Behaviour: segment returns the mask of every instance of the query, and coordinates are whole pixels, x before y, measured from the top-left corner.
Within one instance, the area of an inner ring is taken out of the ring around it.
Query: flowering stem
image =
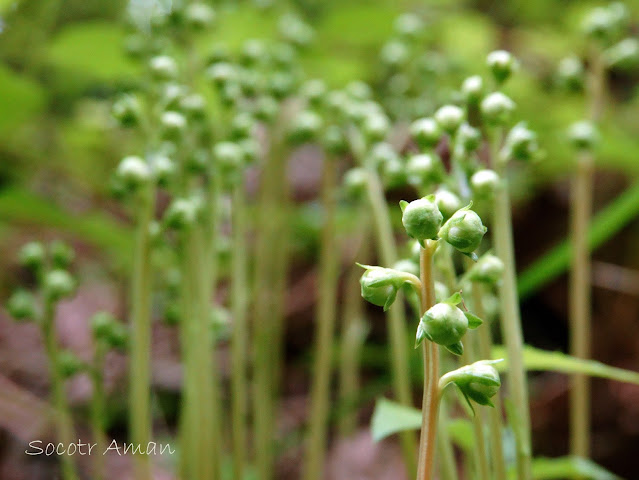
[[[424,357],[424,387],[422,405],[422,420],[419,450],[419,457],[417,475],[417,480],[431,480],[433,476],[439,397],[439,349],[437,344],[426,339],[422,342]],[[420,264],[421,290],[420,294],[422,315],[432,306],[436,303],[434,287],[433,264],[432,256],[437,247],[438,243],[427,239],[425,248],[420,248]]]
[[[398,402],[408,406],[412,405],[409,372],[409,354],[407,344],[407,332],[405,315],[402,302],[398,300],[388,309],[388,323],[391,346],[391,361],[393,376],[393,389]],[[367,186],[368,200],[372,211],[381,260],[384,265],[393,265],[397,259],[397,253],[390,219],[381,182],[376,172],[371,166],[367,166],[368,177]],[[400,437],[403,455],[406,467],[411,477],[415,471],[414,453],[416,442],[414,434],[408,431],[402,433]]]
[[[106,344],[100,339],[96,339],[95,344],[94,362],[90,372],[91,381],[93,390],[91,400],[91,425],[93,440],[96,443],[98,452],[104,452],[106,443],[105,420],[106,413],[105,404],[106,399],[105,395],[103,369],[104,371],[104,359],[106,351]],[[100,454],[95,457],[94,462],[93,478],[96,480],[102,480],[105,474],[104,465],[104,455]]]
[[[139,210],[134,257],[131,298],[133,302],[132,309],[130,356],[130,420],[131,440],[136,445],[142,445],[144,449],[151,439],[151,414],[150,407],[151,373],[151,263],[149,226],[153,218],[154,206],[155,201],[153,188],[149,186],[140,193],[139,202]],[[145,454],[134,456],[134,464],[135,478],[139,480],[151,480],[150,458]]]
[[[336,248],[335,233],[337,162],[335,158],[327,158],[324,163],[322,189],[322,202],[324,206],[324,222],[321,239],[319,283],[319,300],[317,313],[313,381],[311,389],[311,406],[306,458],[303,477],[307,480],[316,480],[322,478],[322,467],[325,455],[330,388],[330,383],[336,312],[336,301],[339,261],[339,253]]]
[[[47,295],[45,299],[44,312],[41,324],[41,329],[44,341],[47,358],[50,370],[53,406],[55,411],[55,416],[56,428],[59,442],[68,445],[73,442],[74,436],[74,430],[69,406],[65,395],[64,386],[64,380],[61,374],[59,364],[59,346],[56,338],[55,329],[55,301]],[[76,469],[69,455],[62,455],[61,460],[62,480],[78,480]]]
[[[247,315],[247,273],[248,268],[246,253],[246,209],[244,197],[244,182],[239,182],[233,187],[232,196],[233,247],[232,252],[232,289],[231,296],[233,319],[233,333],[231,346],[232,364],[231,374],[232,404],[233,464],[233,474],[235,480],[243,480],[246,460],[247,438],[247,356],[247,340],[248,336]]]
[[[570,354],[578,358],[590,359],[591,297],[590,281],[591,275],[591,266],[587,235],[592,211],[592,202],[594,159],[590,152],[582,151],[577,158],[577,170],[572,186],[571,209],[571,239],[573,245],[570,281],[570,317],[571,323]],[[588,376],[576,374],[571,377],[570,413],[570,437],[571,453],[576,456],[588,458],[590,449],[590,382]],[[589,83],[590,109],[590,117],[593,123],[598,121],[603,110],[605,73],[601,55],[595,50],[592,55]]]
[[[489,420],[488,424],[490,440],[490,448],[492,459],[493,474],[495,480],[507,480],[503,450],[501,406],[501,400],[499,395],[495,395],[492,399],[495,408],[488,409],[488,414]],[[490,326],[487,324],[477,328],[477,333],[479,341],[479,353],[481,358],[491,358],[492,342],[490,331]],[[473,302],[473,308],[476,314],[481,318],[485,318],[485,314],[482,299],[482,285],[476,281],[472,286]]]
[[[514,430],[522,433],[517,437],[517,471],[519,480],[529,480],[531,476],[530,417],[527,385],[522,353],[523,347],[523,339],[516,283],[516,274],[513,242],[510,198],[506,178],[506,162],[500,158],[498,151],[501,140],[501,132],[495,132],[491,144],[491,159],[493,166],[501,180],[495,192],[494,205],[494,242],[497,255],[504,264],[504,272],[503,281],[499,289],[500,297],[501,319],[500,324],[508,355],[510,380],[509,385],[514,407],[517,413],[516,417],[519,423]]]

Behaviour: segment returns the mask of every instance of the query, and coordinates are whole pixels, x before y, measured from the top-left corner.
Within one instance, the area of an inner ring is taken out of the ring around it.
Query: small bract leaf
[[[475,315],[469,312],[464,312],[464,313],[468,320],[470,329],[474,329],[478,327],[483,323],[482,319]]]

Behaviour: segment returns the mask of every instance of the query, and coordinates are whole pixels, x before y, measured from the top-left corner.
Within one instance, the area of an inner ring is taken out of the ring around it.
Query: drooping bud
[[[187,25],[194,30],[200,31],[205,29],[213,24],[216,18],[215,10],[208,5],[207,4],[198,2],[199,3],[193,3],[187,6],[184,14]]]
[[[498,85],[500,85],[506,81],[518,67],[518,63],[511,53],[503,50],[498,50],[490,53],[487,57],[486,61],[489,68]]]
[[[505,125],[510,119],[511,115],[515,108],[515,104],[511,99],[501,92],[494,92],[485,97],[480,104],[480,108],[483,120],[490,125]]]
[[[47,273],[44,278],[44,289],[47,296],[54,301],[60,300],[73,294],[75,289],[76,283],[72,276],[65,270],[59,269],[55,269],[48,272]]]
[[[40,242],[33,241],[24,245],[20,250],[18,254],[18,257],[20,264],[29,269],[36,270],[43,266],[45,255],[45,250],[43,246]]]
[[[192,199],[177,198],[179,199],[174,199],[165,212],[163,221],[167,228],[172,228],[178,230],[184,230],[189,228],[196,222],[198,215],[198,210],[199,206],[197,202]]]
[[[65,380],[75,375],[81,371],[85,368],[85,364],[72,352],[68,350],[62,350],[58,355],[57,359],[58,363],[57,367],[60,374]]]
[[[406,166],[406,171],[409,183],[417,187],[440,182],[444,175],[444,167],[438,155],[434,153],[427,153],[423,154],[412,155],[408,160]]]
[[[49,248],[52,264],[54,268],[59,268],[64,269],[69,267],[75,257],[75,253],[73,249],[67,244],[61,241],[57,240],[52,243]]]
[[[34,295],[25,290],[18,290],[13,293],[7,302],[6,308],[10,315],[17,321],[25,321],[34,320],[36,316],[36,307]]]
[[[467,123],[463,123],[458,130],[456,139],[458,144],[463,150],[467,154],[474,152],[480,146],[481,142],[481,132],[477,129],[471,126]]]
[[[186,129],[187,123],[186,118],[181,113],[173,111],[167,111],[162,114],[160,118],[160,127],[163,139],[165,139],[174,141],[182,139],[183,136]]]
[[[483,79],[478,75],[477,75],[466,78],[462,84],[461,91],[464,98],[467,103],[471,105],[474,105],[478,103],[482,97],[484,92],[484,84]]]
[[[581,121],[572,125],[569,130],[568,135],[569,138],[574,147],[580,150],[591,150],[598,140],[598,134],[596,129],[593,124],[587,121]]]
[[[342,155],[349,151],[349,147],[348,140],[342,128],[337,125],[331,125],[326,128],[323,137],[323,144],[327,152],[333,155]]]
[[[609,48],[603,53],[604,59],[608,67],[612,68],[629,69],[637,67],[639,64],[639,40],[635,38],[627,38]]]
[[[113,104],[112,111],[112,115],[122,127],[131,127],[136,126],[139,124],[142,114],[142,108],[139,99],[133,95],[123,95]]]
[[[176,168],[174,162],[168,157],[162,154],[152,155],[149,161],[153,175],[159,185],[163,187],[167,187],[176,174]]]
[[[455,105],[446,105],[441,107],[435,112],[434,117],[441,129],[449,134],[453,134],[460,126],[463,123],[465,116],[463,109]]]
[[[470,181],[471,188],[474,194],[478,198],[488,198],[492,197],[499,184],[500,179],[498,175],[494,170],[488,169],[480,169],[471,176]]]
[[[584,67],[582,61],[577,57],[572,56],[564,58],[560,61],[557,70],[557,78],[560,85],[570,90],[579,90],[583,87],[584,81]]]
[[[406,13],[397,17],[394,23],[394,29],[397,34],[408,39],[416,39],[424,29],[424,24],[420,17],[411,13]]]
[[[465,275],[466,279],[473,282],[479,282],[494,285],[501,281],[504,270],[504,264],[499,258],[492,254],[488,253],[482,256],[468,271]]]
[[[347,196],[354,199],[361,198],[366,192],[368,181],[368,174],[365,169],[356,167],[349,170],[344,174],[343,183],[344,189]]]
[[[388,310],[395,300],[398,290],[405,284],[410,284],[415,289],[419,290],[421,284],[419,278],[410,273],[382,267],[357,264],[366,269],[360,280],[361,290],[361,294],[364,299],[375,305],[384,307],[384,311]]]
[[[152,74],[155,79],[163,81],[175,79],[178,73],[178,68],[174,59],[169,56],[163,55],[151,58],[149,62],[149,68]]]
[[[402,223],[408,235],[423,244],[424,240],[435,239],[442,223],[443,217],[436,203],[433,195],[428,196],[408,203],[404,201],[400,202],[402,213]]]
[[[148,183],[151,178],[151,170],[148,164],[141,157],[135,156],[128,156],[122,159],[116,171],[116,175],[126,189],[130,191],[133,191]]]
[[[498,391],[501,384],[499,373],[492,365],[502,360],[491,361],[487,360],[482,360],[458,369],[443,375],[439,382],[439,387],[440,393],[448,384],[455,384],[463,395],[472,411],[474,410],[471,400],[481,405],[494,407],[491,399]]]
[[[457,211],[439,230],[438,236],[445,241],[461,252],[466,254],[470,254],[478,248],[487,230],[483,224],[480,217],[474,211],[470,210],[472,204]]]
[[[541,155],[537,141],[537,135],[532,130],[528,129],[525,122],[520,122],[512,128],[508,134],[504,143],[503,151],[505,158],[511,158],[524,161],[531,161],[537,159]]]
[[[373,143],[384,140],[390,130],[390,126],[387,116],[381,113],[370,113],[372,114],[366,115],[362,123],[362,132],[369,142]]]
[[[443,216],[444,221],[449,219],[456,211],[463,207],[462,200],[453,192],[445,188],[439,188],[435,194],[435,201],[439,209]]]
[[[441,129],[437,121],[432,118],[423,118],[415,121],[411,124],[410,131],[411,136],[419,146],[420,148],[425,149],[431,148],[437,145],[441,139],[442,133]]]
[[[315,139],[322,127],[323,123],[322,118],[316,113],[312,111],[304,111],[299,113],[293,123],[290,133],[290,140],[295,143],[304,143]]]

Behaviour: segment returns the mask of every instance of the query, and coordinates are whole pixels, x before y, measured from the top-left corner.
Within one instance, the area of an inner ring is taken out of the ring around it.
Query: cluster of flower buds
[[[111,314],[107,312],[98,312],[91,317],[90,324],[94,339],[98,342],[102,342],[110,348],[123,350],[126,346],[128,341],[128,333],[126,327]]]
[[[499,374],[493,365],[501,360],[482,360],[447,373],[442,376],[439,382],[439,388],[440,394],[449,384],[455,384],[474,413],[474,408],[471,401],[483,406],[494,406],[491,400],[497,393],[501,384],[500,378]]]
[[[462,311],[457,305],[462,302],[461,293],[457,292],[450,297],[442,302],[436,304],[426,311],[420,320],[417,330],[415,345],[417,347],[426,339],[444,347],[452,353],[460,356],[463,352],[463,346],[461,340],[469,329],[474,329],[482,324],[482,320],[478,317],[469,312]]]

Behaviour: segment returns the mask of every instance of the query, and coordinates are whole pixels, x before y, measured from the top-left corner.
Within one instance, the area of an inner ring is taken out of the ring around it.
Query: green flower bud
[[[438,233],[439,237],[463,253],[469,254],[478,248],[487,230],[483,224],[480,217],[475,212],[471,210],[469,206],[459,210],[441,227]]]
[[[248,165],[254,163],[258,157],[259,153],[259,145],[257,141],[252,138],[246,138],[241,140],[237,143],[240,147],[243,153],[244,163]]]
[[[159,185],[163,187],[167,187],[175,176],[176,172],[176,168],[174,162],[167,156],[160,154],[151,156],[149,164],[154,177]]]
[[[503,50],[498,50],[490,53],[487,57],[487,64],[492,74],[498,85],[504,83],[518,67],[518,63],[511,53]]]
[[[483,80],[480,75],[476,75],[467,78],[463,81],[461,89],[462,95],[467,103],[473,105],[478,104],[484,93],[484,84]]]
[[[435,194],[435,202],[443,216],[443,220],[448,220],[456,212],[464,206],[460,198],[454,193],[449,190],[444,188],[439,188]]]
[[[559,84],[565,88],[572,90],[580,90],[583,86],[585,73],[583,63],[578,57],[570,56],[561,60],[558,65],[557,74]]]
[[[323,144],[327,152],[333,155],[342,155],[348,152],[349,148],[349,144],[344,132],[338,125],[331,125],[326,128],[323,137]]]
[[[275,99],[283,99],[291,95],[294,91],[297,85],[297,81],[294,75],[288,72],[277,72],[268,79],[267,86],[267,90]]]
[[[58,370],[63,378],[67,379],[75,375],[81,371],[85,368],[85,364],[72,352],[68,350],[62,350],[59,354],[57,359],[58,361]]]
[[[520,122],[511,129],[506,138],[504,145],[504,151],[506,158],[512,158],[524,161],[533,161],[541,155],[537,141],[537,137],[536,133],[527,128],[525,122]]]
[[[425,312],[419,323],[416,338],[416,347],[420,345],[423,340],[427,339],[435,343],[443,346],[456,355],[463,353],[463,348],[461,340],[469,328],[469,322],[464,312],[454,305],[449,303],[438,303]]]
[[[402,223],[408,235],[422,243],[428,239],[435,239],[443,220],[442,214],[437,206],[434,195],[432,195],[413,201],[409,203],[404,201],[400,202],[403,214],[402,217]]]
[[[173,141],[182,139],[183,136],[186,129],[187,123],[186,118],[180,113],[173,111],[168,111],[163,113],[160,119],[160,127],[162,132],[162,136],[164,139],[173,140]]]
[[[306,82],[301,88],[301,94],[307,101],[311,107],[316,108],[321,105],[323,100],[327,93],[327,88],[325,83],[321,80],[317,79],[313,79]]]
[[[178,66],[174,59],[165,55],[152,57],[149,63],[149,68],[151,73],[156,80],[165,81],[175,79],[178,74]]]
[[[404,165],[399,156],[396,154],[389,157],[379,164],[380,176],[383,182],[385,188],[390,190],[404,186],[406,183],[406,173]]]
[[[323,125],[323,120],[318,114],[312,111],[302,111],[297,116],[290,131],[290,140],[295,143],[305,143],[314,140],[317,136]]]
[[[235,115],[231,122],[231,130],[230,135],[233,140],[236,140],[244,138],[251,137],[253,133],[255,126],[255,121],[253,117],[250,113],[244,111],[239,113]]]
[[[613,68],[629,69],[637,67],[639,64],[639,41],[635,38],[627,38],[609,48],[603,53],[604,59],[608,67]]]
[[[112,115],[122,127],[133,127],[139,125],[142,115],[142,108],[139,99],[133,95],[123,95],[113,104],[112,111]]]
[[[206,74],[207,78],[211,80],[217,87],[221,87],[227,84],[231,81],[237,79],[238,73],[236,67],[229,63],[224,62],[220,62],[213,65],[206,70]]]
[[[17,321],[23,321],[34,320],[36,316],[35,298],[31,293],[25,290],[18,290],[13,293],[7,302],[6,308],[10,315]]]
[[[216,18],[216,13],[211,7],[204,3],[193,3],[188,5],[185,11],[185,20],[190,27],[195,30],[203,30],[213,24]]]
[[[308,46],[312,41],[314,37],[313,29],[297,15],[287,14],[282,17],[279,23],[278,27],[280,35],[287,41],[300,48]]]
[[[410,58],[410,52],[408,46],[403,42],[395,40],[389,42],[384,45],[381,51],[380,56],[382,63],[390,67],[399,68],[407,64]]]
[[[481,140],[481,132],[477,129],[471,126],[467,123],[463,123],[459,128],[456,137],[457,143],[463,150],[467,154],[475,151],[480,146]]]
[[[226,309],[221,307],[213,307],[210,311],[210,323],[214,338],[218,341],[222,341],[228,339],[232,331],[232,325],[230,312]]]
[[[443,375],[439,382],[439,390],[441,391],[449,384],[455,384],[459,389],[463,395],[472,411],[474,411],[470,399],[480,405],[489,406],[493,407],[491,399],[498,391],[501,385],[499,373],[492,365],[500,361],[494,361],[482,360],[458,369]]]
[[[347,197],[355,199],[363,197],[366,193],[368,181],[368,174],[364,168],[352,168],[346,172],[343,179],[343,184]]]
[[[224,85],[223,85],[219,92],[222,103],[227,107],[231,107],[235,105],[239,102],[242,97],[242,88],[240,84],[236,82],[230,82]]]
[[[410,133],[415,142],[417,143],[420,148],[425,149],[431,148],[437,145],[441,139],[442,133],[441,129],[437,121],[432,118],[422,118],[413,122],[410,127]]]
[[[18,254],[18,258],[21,265],[30,269],[35,270],[41,268],[45,259],[45,249],[41,243],[33,241],[26,244],[21,248]]]
[[[255,104],[255,109],[254,113],[256,119],[266,122],[270,122],[277,116],[279,109],[279,104],[276,99],[269,95],[261,95],[257,100]]]
[[[622,3],[613,3],[606,7],[602,7],[594,8],[585,18],[582,24],[582,30],[588,36],[594,39],[605,43],[617,36],[620,30],[624,27],[628,17],[628,13],[626,8]]]
[[[164,85],[162,89],[159,102],[163,110],[174,110],[181,109],[181,102],[183,98],[187,96],[188,89],[183,85],[171,82]]]
[[[203,96],[199,94],[194,93],[186,96],[182,98],[179,105],[182,112],[184,112],[188,118],[199,121],[206,118],[206,102]]]
[[[504,270],[504,264],[499,258],[492,254],[488,253],[480,258],[467,273],[465,276],[469,281],[485,283],[492,285],[497,284],[502,278]]]
[[[218,63],[229,62],[231,59],[231,54],[228,45],[223,43],[219,43],[213,45],[206,59],[207,65],[211,66]]]
[[[598,140],[598,132],[592,123],[585,121],[581,121],[572,125],[569,130],[568,136],[574,147],[580,150],[591,150]]]
[[[473,174],[470,179],[470,184],[474,195],[478,198],[489,198],[493,196],[499,184],[500,180],[498,175],[494,170],[488,169],[481,169]]]
[[[368,100],[372,98],[372,90],[369,85],[361,81],[354,81],[345,86],[345,93],[353,99],[363,101]]]
[[[375,305],[383,306],[385,312],[389,308],[395,300],[398,290],[405,284],[411,284],[415,289],[419,289],[420,284],[420,280],[413,274],[392,269],[375,266],[362,265],[357,264],[366,269],[360,280],[361,290],[361,294],[364,299]]]
[[[239,181],[244,163],[244,152],[239,144],[232,142],[218,142],[213,149],[213,154],[215,158],[217,167],[227,183],[234,184]]]
[[[370,114],[365,117],[362,124],[362,132],[369,142],[378,142],[383,140],[387,135],[390,129],[390,124],[386,115],[379,113],[381,114]]]
[[[409,183],[418,187],[435,183],[439,183],[444,178],[444,167],[438,155],[434,153],[430,154],[421,154],[413,155],[407,160],[406,169]]]
[[[480,108],[483,120],[490,125],[505,125],[510,119],[511,115],[515,108],[515,103],[507,96],[500,92],[494,92],[485,97],[480,104]]]
[[[446,105],[439,108],[435,113],[434,117],[440,127],[449,134],[453,134],[460,126],[464,120],[465,116],[464,110],[455,105]]]
[[[70,246],[65,243],[61,241],[55,241],[50,245],[49,249],[53,267],[58,268],[64,269],[69,267],[75,257],[75,252]]]
[[[185,230],[194,225],[198,217],[198,210],[199,206],[197,202],[192,199],[179,198],[174,200],[173,200],[165,212],[163,221],[166,227],[178,230]]]
[[[113,315],[107,312],[98,312],[91,317],[90,322],[90,327],[93,334],[94,338],[99,339],[104,339],[109,336],[113,323],[118,322]]]
[[[72,295],[75,289],[76,283],[72,276],[66,270],[58,269],[50,270],[45,276],[44,281],[44,289],[46,293],[53,301],[57,301],[68,296]]]
[[[289,44],[285,43],[278,43],[272,47],[272,60],[276,67],[283,68],[284,70],[291,69],[294,65],[298,58],[298,54],[294,47]]]
[[[397,17],[394,23],[394,29],[397,34],[408,39],[414,39],[418,37],[424,29],[424,24],[420,17],[411,13],[406,13]]]
[[[386,163],[390,162],[399,161],[399,156],[391,144],[387,142],[378,142],[371,148],[366,161],[380,171]]]
[[[150,181],[151,177],[151,170],[148,164],[141,157],[135,156],[128,156],[122,159],[116,171],[116,175],[126,189],[130,191],[136,190]]]
[[[250,66],[255,64],[266,59],[267,55],[266,45],[261,40],[253,39],[249,39],[243,44],[240,55],[240,62],[246,66]]]

